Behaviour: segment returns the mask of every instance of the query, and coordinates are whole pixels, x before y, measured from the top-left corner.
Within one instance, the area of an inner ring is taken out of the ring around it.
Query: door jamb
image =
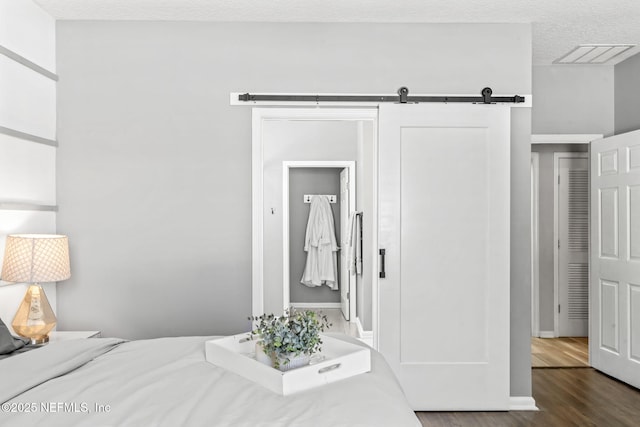
[[[532,302],[531,319],[532,328],[531,332],[534,337],[540,337],[539,308],[539,217],[539,152],[531,152],[531,204],[532,208],[531,217],[532,224],[531,231],[532,258],[531,269],[531,278],[532,282],[531,293]]]
[[[356,161],[283,161],[282,215],[283,221],[283,307],[290,307],[290,250],[289,239],[290,229],[289,212],[289,193],[290,169],[295,168],[344,168],[348,169],[349,179],[349,206],[355,206],[356,202],[356,188],[355,184],[356,174]],[[357,287],[354,279],[349,281],[349,308],[350,322],[355,322],[356,310]],[[347,267],[341,265],[341,269]]]

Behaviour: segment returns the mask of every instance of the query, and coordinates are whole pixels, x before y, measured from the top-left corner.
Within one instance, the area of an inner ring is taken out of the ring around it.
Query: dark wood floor
[[[591,368],[564,368],[560,369],[532,369],[533,394],[540,411],[485,412],[418,412],[417,414],[423,426],[436,427],[463,427],[467,426],[506,427],[534,426],[551,427],[577,426],[620,427],[640,427],[640,391],[600,373]]]

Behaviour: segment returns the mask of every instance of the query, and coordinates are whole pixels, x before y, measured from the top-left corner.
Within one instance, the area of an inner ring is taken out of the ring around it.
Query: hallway
[[[532,365],[533,368],[570,367],[589,367],[588,337],[542,338],[531,337]]]
[[[313,311],[317,313],[326,315],[328,320],[332,325],[326,332],[335,332],[342,333],[349,336],[357,338],[358,337],[357,328],[355,324],[345,320],[339,308],[324,308],[320,309],[310,308],[305,310]]]

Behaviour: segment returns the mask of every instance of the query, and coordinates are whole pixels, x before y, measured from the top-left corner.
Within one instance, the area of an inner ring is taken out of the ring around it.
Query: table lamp
[[[61,281],[70,278],[70,270],[68,240],[67,236],[61,235],[29,234],[16,234],[7,236],[1,276],[3,281],[26,283],[30,285],[12,323],[15,333],[23,337],[30,338],[33,344],[38,344],[48,342],[48,333],[56,326],[56,318],[40,283]]]

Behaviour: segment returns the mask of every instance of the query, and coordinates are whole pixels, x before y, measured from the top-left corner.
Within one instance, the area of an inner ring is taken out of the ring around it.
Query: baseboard
[[[541,338],[555,338],[555,334],[554,331],[540,331],[539,336]]]
[[[291,302],[289,305],[295,308],[308,309],[308,308],[329,309],[341,309],[341,303],[339,302],[332,303],[332,302],[327,303],[327,302],[310,303],[296,302]]]
[[[511,396],[509,403],[509,411],[537,411],[539,410],[536,405],[535,401],[533,397],[525,396]]]
[[[355,322],[356,324],[358,337],[357,338],[363,342],[371,347],[373,347],[373,331],[364,331],[361,323],[359,318],[357,316]]]

